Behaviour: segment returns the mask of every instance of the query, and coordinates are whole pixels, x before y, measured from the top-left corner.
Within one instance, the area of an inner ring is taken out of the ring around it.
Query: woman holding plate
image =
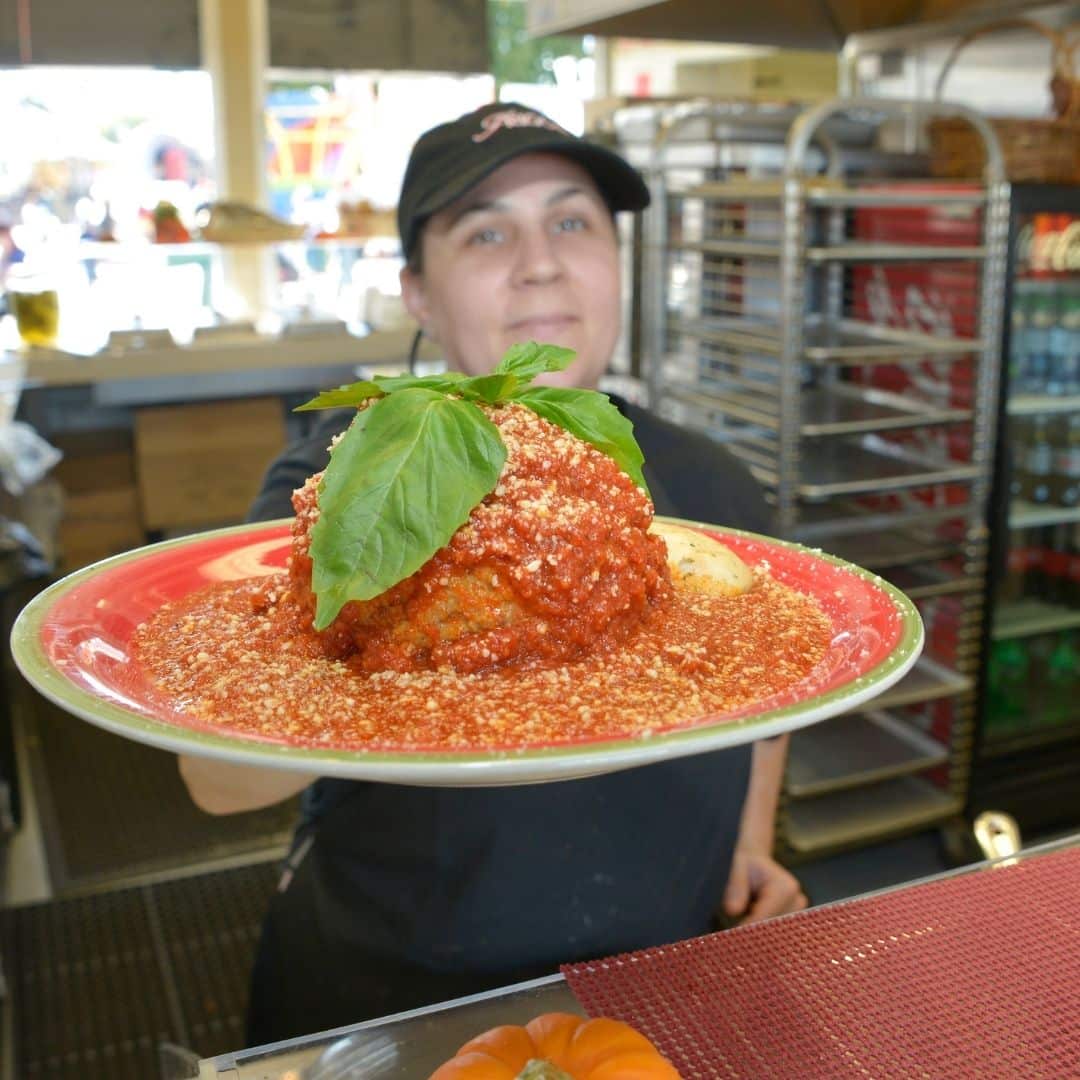
[[[253,975],[248,1040],[252,1046],[367,1019],[554,972],[560,964],[687,938],[713,929],[716,913],[747,922],[799,909],[806,903],[795,878],[772,858],[773,824],[786,746],[783,738],[586,779],[499,788],[431,788],[329,779],[235,766],[205,758],[182,757],[180,770],[196,803],[210,813],[233,813],[273,804],[304,790],[302,820],[265,925]],[[567,370],[542,377],[550,382],[593,389],[610,361],[621,326],[619,261],[614,213],[645,208],[650,198],[640,175],[618,155],[569,134],[538,112],[517,105],[493,104],[425,133],[413,149],[399,201],[399,227],[407,264],[401,276],[404,303],[426,333],[440,345],[452,369],[475,375],[490,371],[509,346],[529,339],[573,348],[577,358]],[[769,532],[768,509],[747,471],[712,440],[680,429],[619,400],[645,456],[645,473],[657,513]],[[273,464],[250,519],[289,517],[291,492],[326,464],[328,443],[349,419],[337,412]]]

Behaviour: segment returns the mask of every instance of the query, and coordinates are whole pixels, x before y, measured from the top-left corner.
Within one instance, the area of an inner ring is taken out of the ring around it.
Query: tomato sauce
[[[824,655],[831,637],[830,622],[815,601],[763,575],[742,597],[711,597],[677,591],[621,639],[571,661],[470,673],[442,670],[361,672],[328,655],[304,608],[294,601],[284,573],[277,577],[212,585],[164,608],[137,631],[134,651],[151,679],[197,727],[296,746],[367,750],[439,750],[512,749],[616,737],[642,737],[761,702],[805,679]]]
[[[520,405],[487,409],[507,448],[507,457],[496,489],[475,508],[466,524],[418,571],[371,601],[348,603],[326,632],[327,651],[361,671],[410,671],[451,669],[460,673],[475,673],[505,665],[566,660],[618,641],[671,592],[664,542],[648,531],[654,513],[648,496],[607,456]],[[319,517],[317,474],[296,492],[290,581],[298,602],[315,615],[309,535]]]
[[[765,700],[804,679],[824,655],[831,636],[831,623],[814,601],[759,573],[753,588],[737,597],[706,596],[672,585],[664,542],[649,531],[654,511],[648,498],[609,457],[524,408],[515,404],[490,411],[508,451],[498,486],[421,569],[371,601],[350,601],[326,631],[314,631],[310,535],[319,516],[317,475],[294,495],[293,547],[288,571],[272,578],[217,584],[163,608],[135,634],[135,653],[153,683],[197,726],[300,746],[364,749],[460,750],[497,747],[509,749],[621,736],[638,737]]]

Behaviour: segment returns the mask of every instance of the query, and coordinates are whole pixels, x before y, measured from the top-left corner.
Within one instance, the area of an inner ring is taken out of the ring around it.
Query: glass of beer
[[[57,290],[44,274],[17,273],[14,267],[7,282],[10,307],[15,318],[19,335],[26,344],[33,346],[52,346],[56,341],[59,325],[59,302]]]

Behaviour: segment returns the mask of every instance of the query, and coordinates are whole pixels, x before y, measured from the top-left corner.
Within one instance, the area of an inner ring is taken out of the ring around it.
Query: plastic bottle
[[[1022,357],[1023,367],[1020,380],[1020,390],[1025,393],[1037,394],[1046,392],[1050,365],[1051,333],[1057,321],[1056,303],[1054,294],[1043,292],[1034,295],[1028,314],[1028,324],[1025,335],[1025,349]]]
[[[1039,505],[1048,503],[1050,496],[1050,482],[1053,472],[1054,465],[1049,418],[1044,414],[1036,414],[1032,419],[1029,431],[1029,438],[1021,470],[1021,497],[1030,502]]]
[[[1077,692],[1080,687],[1080,640],[1075,631],[1068,630],[1059,633],[1057,642],[1047,659],[1046,668],[1047,693],[1046,718],[1051,723],[1063,723],[1080,718],[1080,704],[1077,700]]]
[[[1030,439],[1030,420],[1023,415],[1010,418],[1008,426],[1008,451],[1009,493],[1012,500],[1023,498],[1024,488],[1024,470],[1026,463],[1027,450]]]
[[[1066,601],[1070,607],[1080,608],[1080,523],[1076,523],[1071,528],[1068,548],[1069,554],[1069,567],[1067,576]]]
[[[1044,550],[1042,562],[1042,597],[1050,603],[1064,603],[1066,599],[1069,564],[1068,546],[1069,530],[1067,523],[1048,527],[1045,531],[1046,546]]]
[[[1011,639],[993,642],[989,659],[988,680],[988,723],[1000,732],[1015,729],[1025,716],[1029,693],[1028,679],[1029,673],[1029,655],[1021,642]]]
[[[1059,323],[1052,332],[1050,374],[1047,388],[1050,393],[1064,395],[1080,394],[1080,296],[1065,296]]]
[[[998,586],[997,595],[997,603],[1008,603],[1020,600],[1025,595],[1027,566],[1026,530],[1013,530],[1010,534],[1010,545],[1006,555],[1004,572]]]
[[[1080,410],[1062,416],[1059,428],[1059,436],[1054,442],[1054,464],[1050,494],[1050,501],[1060,506],[1073,507],[1080,505]]]
[[[1026,383],[1026,359],[1031,306],[1030,282],[1020,279],[1015,282],[1012,302],[1010,347],[1008,361],[1008,390],[1013,393],[1021,393]]]

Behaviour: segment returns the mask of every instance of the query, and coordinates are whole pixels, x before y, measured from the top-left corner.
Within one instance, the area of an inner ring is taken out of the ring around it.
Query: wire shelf
[[[895,706],[948,710],[931,756],[906,758],[916,774],[930,759],[948,775],[941,789],[912,774],[881,778],[880,769],[854,770],[834,823],[822,819],[825,796],[803,799],[821,818],[815,822],[788,817],[779,825],[781,847],[810,851],[872,839],[896,828],[942,820],[957,811],[965,796],[976,664],[983,641],[983,592],[988,565],[987,506],[991,485],[1008,224],[1008,191],[994,134],[984,120],[960,106],[850,100],[827,103],[771,121],[768,151],[754,157],[754,109],[723,115],[724,139],[741,147],[738,159],[713,142],[710,105],[690,106],[657,117],[648,160],[653,202],[641,229],[640,340],[652,402],[675,423],[708,433],[747,466],[775,510],[776,531],[877,571],[914,597],[927,624],[928,657],[873,705],[883,715]],[[890,117],[930,119],[939,112],[964,118],[985,139],[988,165],[982,182],[943,182],[926,175],[922,159],[878,150],[880,125]],[[777,125],[789,124],[779,155]],[[676,169],[669,154],[677,144],[683,158]],[[687,143],[699,142],[695,169]],[[798,789],[797,766],[787,782]]]

